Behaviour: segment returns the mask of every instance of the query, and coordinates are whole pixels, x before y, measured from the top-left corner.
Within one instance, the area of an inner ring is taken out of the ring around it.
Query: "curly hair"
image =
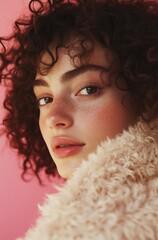
[[[133,101],[135,102],[141,116],[148,122],[154,120],[158,115],[158,3],[154,1],[132,0],[60,0],[49,0],[43,2],[39,0],[31,0],[29,4],[30,15],[22,17],[15,22],[13,33],[8,37],[0,37],[1,46],[0,57],[0,68],[1,82],[5,83],[8,90],[4,102],[4,106],[7,111],[6,117],[3,121],[8,138],[12,147],[17,149],[19,154],[23,154],[23,178],[26,173],[31,171],[40,179],[40,170],[45,169],[46,174],[49,176],[57,174],[56,167],[50,155],[40,132],[39,125],[39,110],[36,98],[33,91],[33,83],[38,70],[44,74],[58,61],[58,49],[68,44],[72,36],[78,36],[80,45],[77,55],[73,56],[69,53],[74,63],[77,57],[83,65],[86,58],[93,51],[93,40],[97,41],[105,49],[109,49],[114,56],[118,66],[117,71],[116,83],[118,88],[121,88],[120,84],[120,79],[124,80],[127,86],[126,90],[130,91]],[[42,57],[43,52],[47,52],[52,60],[49,64],[43,62]],[[50,46],[55,41],[55,54],[51,51]],[[86,41],[91,43],[91,47],[87,47]],[[75,46],[71,45],[70,50]]]

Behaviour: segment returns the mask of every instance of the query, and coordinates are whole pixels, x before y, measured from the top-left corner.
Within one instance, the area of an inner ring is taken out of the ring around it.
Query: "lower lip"
[[[54,157],[59,158],[63,158],[72,156],[80,152],[82,149],[84,145],[73,145],[71,146],[64,147],[60,148],[57,148],[53,150],[54,156]]]

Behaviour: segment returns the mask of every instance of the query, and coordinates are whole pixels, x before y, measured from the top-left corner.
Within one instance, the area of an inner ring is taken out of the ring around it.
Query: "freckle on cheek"
[[[96,120],[95,121],[95,123],[100,123],[104,121],[108,118],[109,118],[109,110],[110,110],[108,106],[108,108],[106,107],[107,108],[103,107],[96,107],[94,108],[93,106],[89,108],[87,108],[83,111],[87,114],[87,118],[88,118],[92,121]]]

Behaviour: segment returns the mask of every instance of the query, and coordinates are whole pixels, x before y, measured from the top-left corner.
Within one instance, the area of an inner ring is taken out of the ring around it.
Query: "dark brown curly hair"
[[[97,41],[102,45],[103,49],[109,49],[117,63],[117,72],[116,83],[119,88],[119,79],[123,79],[127,86],[126,90],[130,91],[133,101],[135,102],[141,116],[148,122],[154,120],[158,115],[158,3],[154,1],[136,0],[52,0],[48,0],[43,2],[39,0],[31,0],[29,5],[30,15],[18,19],[15,23],[13,33],[8,37],[0,37],[1,46],[0,57],[0,71],[1,81],[7,88],[7,92],[4,104],[7,114],[3,122],[9,140],[12,147],[17,149],[19,154],[23,154],[23,178],[25,173],[31,171],[40,179],[39,173],[41,169],[45,169],[47,176],[56,175],[56,167],[47,149],[47,147],[41,135],[38,122],[39,120],[39,110],[36,98],[33,91],[33,84],[37,71],[42,71],[42,74],[46,74],[49,69],[53,66],[58,59],[58,48],[66,46],[72,36],[79,36],[80,42],[80,48],[76,56],[71,56],[74,63],[77,56],[82,65],[92,51],[93,41]],[[47,52],[51,59],[50,64],[42,62],[42,52]],[[56,49],[54,56],[50,48],[52,41],[56,43],[54,47]],[[87,48],[87,41],[91,42],[91,47]],[[42,64],[42,69],[38,66]],[[70,56],[72,51],[69,51]]]

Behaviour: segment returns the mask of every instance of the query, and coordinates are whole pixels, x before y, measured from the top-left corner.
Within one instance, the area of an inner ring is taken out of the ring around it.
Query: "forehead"
[[[43,51],[40,58],[39,59],[38,69],[37,74],[46,72],[46,73],[56,65],[57,61],[59,63],[64,57],[64,61],[71,63],[72,66],[76,68],[81,66],[82,65],[90,63],[92,64],[96,64],[107,67],[111,65],[113,58],[112,53],[107,49],[102,46],[97,42],[95,41],[85,40],[78,38],[76,38],[61,46],[56,42],[53,42],[49,47],[47,51]]]

